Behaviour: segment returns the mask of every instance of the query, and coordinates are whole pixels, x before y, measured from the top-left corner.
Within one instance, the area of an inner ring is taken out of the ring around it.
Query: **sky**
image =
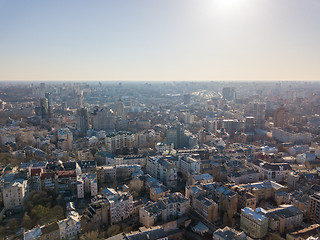
[[[40,81],[59,80],[85,81],[96,80],[170,81],[253,80],[320,80],[320,0],[97,0],[93,1],[73,0],[0,0],[0,80],[5,81],[17,80]]]

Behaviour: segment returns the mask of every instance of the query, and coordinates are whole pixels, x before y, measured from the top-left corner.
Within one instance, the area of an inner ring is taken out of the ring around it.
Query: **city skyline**
[[[27,1],[8,1],[0,0],[0,73],[0,81],[115,81],[220,81],[299,80],[305,81],[320,80],[320,70],[317,66],[320,62],[320,29],[317,25],[319,19],[320,2],[314,0],[304,1],[290,0],[279,1],[255,0],[183,1],[98,1],[93,4],[85,1]]]

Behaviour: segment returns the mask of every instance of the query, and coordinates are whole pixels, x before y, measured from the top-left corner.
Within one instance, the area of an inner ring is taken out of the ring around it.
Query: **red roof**
[[[31,177],[40,175],[42,171],[43,170],[38,168],[36,169],[31,169]]]
[[[52,178],[56,175],[55,174],[54,172],[46,172],[41,174],[41,179]]]
[[[59,178],[64,177],[76,177],[76,173],[75,170],[72,170],[68,171],[58,171],[58,176]]]

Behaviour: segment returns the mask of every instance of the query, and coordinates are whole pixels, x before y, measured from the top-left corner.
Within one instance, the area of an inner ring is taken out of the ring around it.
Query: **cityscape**
[[[0,240],[320,240],[320,13],[320,0],[106,0],[0,0]]]
[[[316,239],[320,231],[319,209],[320,205],[320,82],[226,82],[212,81],[208,82],[61,82],[0,83],[1,203],[1,236],[5,239],[178,239]]]

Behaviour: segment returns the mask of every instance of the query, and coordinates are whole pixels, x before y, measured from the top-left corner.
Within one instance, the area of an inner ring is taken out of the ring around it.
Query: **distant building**
[[[191,100],[191,95],[189,94],[184,94],[183,99],[184,104],[190,104]]]
[[[115,127],[115,121],[114,114],[112,110],[107,108],[102,108],[98,109],[95,109],[92,115],[93,123],[92,128],[96,130],[103,130],[110,131],[114,131]]]
[[[235,100],[236,98],[236,89],[233,87],[224,87],[222,90],[222,94],[224,99],[231,101]]]
[[[289,113],[288,109],[284,108],[285,107],[281,107],[277,109],[276,108],[274,115],[274,125],[275,127],[286,128],[288,126],[290,117],[290,113]]]
[[[117,134],[113,134],[107,135],[105,139],[106,148],[106,152],[118,155],[129,154],[133,154],[134,144],[135,146],[135,140],[134,135],[128,132],[118,132]]]
[[[86,136],[89,128],[89,121],[88,112],[86,108],[82,108],[77,110],[77,128],[81,136]]]

